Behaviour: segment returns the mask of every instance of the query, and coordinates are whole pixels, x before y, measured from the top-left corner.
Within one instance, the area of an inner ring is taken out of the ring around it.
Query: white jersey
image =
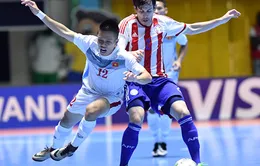
[[[88,60],[88,64],[85,68],[83,75],[83,90],[96,94],[113,95],[121,95],[123,92],[125,81],[123,80],[124,76],[123,72],[129,70],[136,74],[140,74],[145,69],[140,64],[136,62],[135,58],[129,53],[125,50],[118,47],[117,46],[110,55],[106,56],[102,56],[100,55],[96,36],[78,34],[74,36],[74,44],[78,46],[82,52],[84,52]]]
[[[162,51],[162,44],[165,37],[170,36],[177,36],[185,31],[186,27],[186,24],[177,22],[170,18],[166,16],[158,15],[155,14],[153,17],[153,22],[151,26],[147,27],[140,24],[138,20],[136,15],[131,15],[122,20],[119,25],[120,29],[120,33],[119,42],[120,47],[123,47],[130,51],[134,51],[140,49],[144,50],[145,55],[142,61],[140,62],[145,68],[153,76],[166,76],[163,61]]]
[[[186,36],[183,34],[178,35],[180,36],[174,37],[170,36],[165,38],[163,42],[163,50],[165,70],[168,76],[168,73],[173,71],[173,67],[172,66],[173,62],[177,60],[178,58],[177,54],[176,43],[180,44],[181,45],[186,45],[188,41]]]

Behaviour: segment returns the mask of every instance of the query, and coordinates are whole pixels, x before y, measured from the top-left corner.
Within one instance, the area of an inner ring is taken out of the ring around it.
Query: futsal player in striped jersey
[[[185,56],[186,56],[188,39],[187,39],[186,35],[182,34],[181,34],[177,36],[169,36],[165,38],[164,37],[162,49],[163,55],[163,60],[167,77],[171,79],[176,84],[177,84],[179,77],[179,73],[181,66],[181,64]],[[159,115],[155,113],[156,112],[151,109],[150,108],[147,114],[147,121],[149,128],[151,131],[154,138],[154,147],[152,151],[152,156],[155,157],[163,157],[163,156],[167,155],[167,139],[170,133],[172,119],[170,118],[166,115]],[[165,15],[168,13],[168,9],[166,4],[166,0],[156,0],[156,6],[155,13],[161,15]],[[180,50],[179,55],[178,55],[176,47],[177,42],[180,46]]]
[[[186,34],[190,35],[202,33],[214,28],[229,21],[230,19],[239,17],[240,13],[234,9],[227,12],[224,16],[210,21],[191,24],[180,23],[168,17],[160,15],[154,14],[156,0],[133,0],[133,2],[136,13],[127,17],[120,22],[120,27],[119,46],[123,47],[130,51],[134,51],[140,49],[144,49],[144,57],[137,56],[137,60],[143,65],[153,78],[152,82],[146,85],[141,85],[137,83],[128,83],[127,109],[129,117],[129,124],[123,135],[121,147],[121,153],[120,166],[126,166],[138,144],[138,137],[143,121],[145,113],[150,107],[159,114],[164,114],[177,120],[181,127],[183,140],[186,144],[189,150],[191,157],[197,164],[201,165],[200,156],[200,146],[198,138],[198,133],[179,87],[170,79],[166,77],[166,75],[163,60],[164,55],[162,52],[163,40],[169,36],[178,36],[181,34]]]

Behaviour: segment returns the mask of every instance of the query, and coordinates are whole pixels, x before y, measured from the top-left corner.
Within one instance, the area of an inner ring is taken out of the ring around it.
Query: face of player
[[[168,13],[168,9],[164,6],[164,3],[160,1],[156,1],[156,4],[155,13],[161,15],[166,15]]]
[[[138,19],[141,24],[146,26],[150,26],[152,24],[152,20],[154,12],[154,7],[153,9],[152,1],[150,4],[146,4],[142,6],[139,7],[135,7],[135,10],[137,14]]]
[[[107,56],[111,54],[117,45],[118,39],[114,33],[113,32],[103,31],[99,31],[98,36],[98,45],[100,50],[99,50],[101,55],[103,56]]]

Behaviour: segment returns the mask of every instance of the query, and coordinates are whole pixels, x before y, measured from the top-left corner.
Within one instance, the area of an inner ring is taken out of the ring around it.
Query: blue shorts
[[[168,109],[167,110],[163,109],[166,105],[170,105],[175,101],[180,100],[184,100],[182,93],[179,88],[171,79],[163,77],[154,77],[151,83],[145,85],[141,85],[136,83],[131,82],[131,83],[128,82],[128,91],[126,96],[127,106],[127,110],[132,107],[132,102],[138,99],[141,100],[143,105],[138,105],[144,108],[147,111],[150,107],[159,114],[165,114],[169,115],[169,107],[167,107]],[[168,101],[172,103],[167,103]]]

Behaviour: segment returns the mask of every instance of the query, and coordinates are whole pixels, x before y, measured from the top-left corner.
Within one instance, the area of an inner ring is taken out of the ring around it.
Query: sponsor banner
[[[190,80],[180,81],[179,84],[185,98],[188,107],[194,119],[199,121],[202,120],[219,120],[242,119],[254,119],[260,117],[260,77],[251,77],[247,78],[236,78],[214,79]],[[19,87],[0,87],[0,128],[42,127],[55,126],[62,117],[67,106],[80,88],[80,84],[76,84],[72,85],[49,85],[41,86]],[[128,116],[126,113],[124,105],[112,118],[112,123],[128,123]],[[103,118],[98,120],[98,124],[105,124],[105,119]]]
[[[19,87],[0,87],[0,128],[11,128],[34,127],[40,127],[55,126],[58,122],[63,116],[65,109],[66,111],[67,106],[79,90],[81,86],[79,83],[74,85],[47,85],[41,86]],[[103,118],[98,120],[98,124],[104,124],[105,120]]]
[[[233,78],[213,79],[191,80],[180,81],[179,85],[184,96],[188,107],[194,119],[198,121],[207,120],[220,120],[243,119],[254,119],[260,117],[260,77],[249,77],[245,78]],[[128,122],[128,117],[125,112],[125,108],[122,108],[117,114],[113,116],[113,123],[123,123]]]

